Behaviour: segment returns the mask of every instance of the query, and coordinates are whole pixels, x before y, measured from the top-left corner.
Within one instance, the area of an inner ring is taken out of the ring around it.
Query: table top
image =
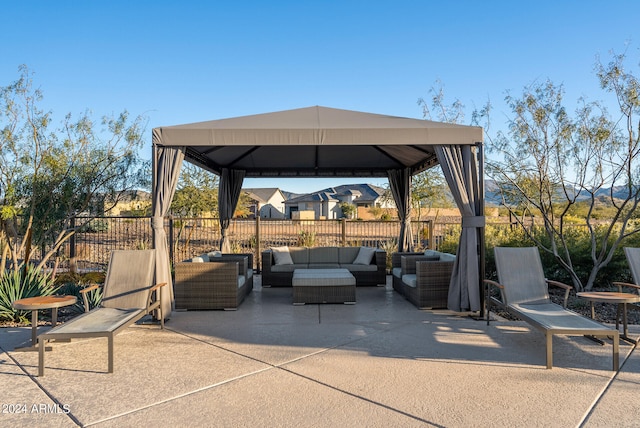
[[[587,300],[592,301],[611,303],[631,303],[640,302],[640,295],[636,294],[620,292],[580,292],[575,294],[576,295]]]
[[[71,305],[76,303],[77,299],[75,296],[66,296],[40,296],[20,299],[13,302],[12,305],[15,309],[28,310],[35,310],[55,308]]]

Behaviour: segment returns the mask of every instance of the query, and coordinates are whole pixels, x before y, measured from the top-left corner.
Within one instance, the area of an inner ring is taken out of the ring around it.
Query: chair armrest
[[[161,311],[161,305],[156,305],[161,302],[161,298],[162,288],[168,284],[166,283],[158,283],[151,287],[148,292],[147,311],[148,313],[155,305],[159,306]],[[154,302],[153,295],[157,290],[157,296]]]
[[[87,294],[88,292],[99,288],[101,286],[97,284],[92,285],[84,288],[80,290],[80,294],[81,292],[82,294],[85,310],[85,312],[89,312],[90,309]]]
[[[506,306],[506,299],[504,293],[504,286],[495,281],[486,279],[483,281],[486,287],[487,291],[487,299],[490,299],[494,303],[502,307]],[[499,289],[501,296],[501,301],[495,298],[491,297],[489,292],[492,286]]]
[[[486,316],[486,321],[488,326],[490,323],[490,313],[492,304],[504,309],[506,308],[506,298],[504,292],[504,286],[493,280],[484,279],[483,282],[485,285],[485,294]],[[501,300],[491,296],[491,287],[494,287],[500,290]]]
[[[623,287],[627,287],[636,289],[640,295],[640,287],[639,285],[623,282],[613,282],[612,284],[618,287],[618,289],[621,293],[623,291]]]
[[[570,292],[573,288],[573,287],[558,281],[550,280],[546,279],[547,285],[551,285],[565,289],[564,301],[563,306],[565,309],[567,308],[568,298]]]
[[[393,253],[392,254],[392,268],[396,268],[401,267],[401,257],[404,256],[423,256],[424,254],[425,253],[417,252],[395,252]]]

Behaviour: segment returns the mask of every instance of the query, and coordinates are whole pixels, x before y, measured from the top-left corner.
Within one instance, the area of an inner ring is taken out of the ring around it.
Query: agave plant
[[[30,265],[27,265],[21,269],[13,270],[6,270],[0,277],[0,320],[23,322],[27,322],[30,311],[18,310],[13,308],[12,302],[19,299],[31,297],[53,295],[58,289],[54,284],[49,274]]]

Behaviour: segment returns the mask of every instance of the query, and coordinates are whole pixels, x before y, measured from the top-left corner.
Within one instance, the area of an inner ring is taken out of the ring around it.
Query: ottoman
[[[293,304],[298,305],[318,303],[334,303],[355,304],[356,298],[355,299],[356,282],[355,277],[350,273],[348,269],[296,269],[293,274],[292,282],[293,292]]]

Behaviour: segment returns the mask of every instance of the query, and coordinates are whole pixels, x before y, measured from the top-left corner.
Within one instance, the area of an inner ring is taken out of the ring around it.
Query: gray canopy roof
[[[389,170],[410,167],[413,175],[438,163],[433,145],[473,145],[482,141],[482,128],[316,106],[306,108],[158,128],[154,129],[154,141],[164,146],[185,146],[185,160],[218,174],[225,168],[243,170],[246,177],[280,176],[285,177],[305,176],[310,177],[334,176],[341,177],[386,177]]]

